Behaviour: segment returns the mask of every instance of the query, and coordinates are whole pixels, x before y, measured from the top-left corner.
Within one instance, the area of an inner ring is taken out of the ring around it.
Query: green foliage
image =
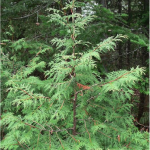
[[[32,149],[36,150],[40,149],[44,150],[48,149],[83,150],[101,150],[105,149],[116,150],[134,149],[143,150],[148,149],[148,132],[140,133],[133,124],[133,117],[130,112],[132,105],[130,102],[131,94],[133,94],[132,88],[144,72],[145,68],[131,68],[130,71],[126,70],[115,71],[107,74],[103,79],[97,67],[96,60],[101,60],[101,55],[110,51],[114,51],[117,43],[128,37],[122,35],[112,36],[101,42],[94,44],[78,38],[87,27],[89,23],[97,17],[91,16],[83,17],[79,14],[74,12],[77,2],[73,0],[72,2],[66,5],[65,9],[72,8],[72,15],[64,16],[63,12],[52,8],[48,9],[50,13],[47,17],[49,18],[48,23],[57,25],[60,30],[58,33],[59,35],[51,40],[51,46],[39,42],[31,43],[23,39],[10,43],[9,48],[12,47],[12,54],[4,55],[2,57],[4,61],[2,70],[4,70],[2,77],[7,76],[7,80],[3,84],[7,90],[7,94],[1,104],[4,111],[2,118],[1,124],[6,130],[6,134],[1,143],[1,148],[7,150],[13,150]],[[29,50],[28,57],[24,57],[22,62],[19,55],[27,49]],[[43,73],[44,79],[34,76],[36,70]],[[14,72],[14,68],[10,68],[12,61],[19,64]],[[72,23],[66,20],[72,17]],[[84,52],[81,46],[87,46]],[[46,58],[45,54],[50,56]],[[5,61],[7,58],[8,62]]]

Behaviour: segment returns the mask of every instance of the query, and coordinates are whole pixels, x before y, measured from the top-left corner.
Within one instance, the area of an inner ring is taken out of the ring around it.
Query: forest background
[[[83,150],[108,149],[130,149],[147,150],[149,143],[148,139],[149,125],[149,0],[78,0],[74,1],[64,0],[1,0],[1,89],[1,148],[13,150],[30,149],[79,149]]]

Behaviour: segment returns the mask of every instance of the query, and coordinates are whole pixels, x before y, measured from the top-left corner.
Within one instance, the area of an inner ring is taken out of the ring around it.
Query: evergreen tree
[[[99,43],[94,46],[88,41],[79,38],[83,30],[86,30],[87,26],[96,16],[88,16],[84,17],[80,14],[75,12],[75,8],[81,7],[82,3],[78,3],[74,0],[65,6],[62,11],[57,9],[49,8],[48,22],[55,25],[59,29],[58,36],[52,39],[51,42],[54,48],[54,55],[45,61],[43,57],[44,54],[49,54],[53,49],[44,45],[40,46],[40,49],[32,59],[28,58],[27,64],[18,67],[13,75],[8,76],[8,80],[6,83],[8,93],[1,104],[5,112],[2,116],[1,124],[5,127],[6,136],[1,143],[1,148],[11,150],[34,149],[40,149],[45,150],[49,149],[82,150],[101,150],[106,149],[117,150],[134,149],[143,150],[148,149],[148,133],[146,132],[140,133],[133,124],[134,119],[130,111],[131,106],[130,102],[131,94],[133,94],[132,88],[135,83],[144,72],[144,68],[135,67],[129,70],[121,70],[108,73],[104,79],[98,71],[97,60],[101,60],[101,54],[113,51],[117,42],[121,42],[127,37],[122,35],[118,35],[114,37],[110,37]],[[27,42],[23,39],[12,45],[13,49],[18,49],[18,45],[21,45],[21,48],[27,47]],[[45,77],[43,79],[33,76],[33,72],[37,69],[44,73]],[[63,11],[68,9],[71,9],[71,14],[66,16]],[[3,65],[4,74],[3,77],[7,74],[7,65]],[[3,59],[10,59],[5,55],[3,55]],[[83,51],[82,46],[87,48]]]

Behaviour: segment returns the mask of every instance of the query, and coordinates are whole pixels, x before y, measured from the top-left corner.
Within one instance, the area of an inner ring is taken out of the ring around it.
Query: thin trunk
[[[128,42],[127,45],[128,43],[127,52],[127,65],[129,69],[130,67],[130,53],[129,55],[131,47],[131,43],[129,39]]]
[[[127,45],[128,45],[127,48],[127,66],[130,67],[130,54],[129,54],[131,50],[131,43],[129,38]],[[130,29],[131,14],[131,0],[128,0],[128,17],[129,15],[128,20],[128,25]]]
[[[144,111],[145,112],[149,112],[149,95],[145,95],[144,93],[140,93],[140,100],[138,112],[138,122],[140,122],[140,120],[143,116]],[[147,125],[148,123],[149,122],[144,122],[144,125]]]
[[[107,9],[107,5],[106,0],[102,0],[101,2],[104,8],[105,6]]]
[[[148,10],[146,11],[148,11],[149,7],[149,0],[144,0],[144,11]]]
[[[144,108],[144,102],[145,96],[142,92],[140,95],[139,111],[138,112],[138,122],[139,122],[143,114]]]
[[[118,68],[121,69],[122,67],[123,62],[122,59],[122,55],[121,57],[122,53],[122,45],[123,44],[119,43],[118,48],[119,57],[119,61]],[[118,0],[118,13],[121,14],[122,10],[122,3],[121,5],[122,1],[123,0]],[[121,24],[120,23],[120,25],[121,25]]]

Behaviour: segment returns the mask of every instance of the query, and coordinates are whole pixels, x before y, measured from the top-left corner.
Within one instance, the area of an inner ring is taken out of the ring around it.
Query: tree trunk
[[[139,111],[138,112],[138,122],[139,122],[143,114],[144,110],[144,102],[145,96],[142,92],[140,95]]]
[[[144,0],[144,11],[148,10],[149,8],[149,0]]]
[[[122,55],[122,45],[123,44],[119,43],[118,47],[119,59],[119,63],[118,61],[119,65],[118,63],[118,69],[121,69],[122,67],[122,65],[123,63],[122,64],[123,60],[122,62],[123,58],[121,55]],[[122,1],[123,0],[118,0],[118,13],[121,14],[122,10],[122,3],[121,5]],[[120,25],[121,25],[121,24],[120,23]]]
[[[142,117],[144,112],[149,112],[149,95],[144,95],[146,94],[142,93],[141,92],[140,97],[139,109],[138,114],[138,123]],[[149,124],[147,123],[149,122],[145,123],[145,125]]]
[[[127,64],[130,69],[130,54],[129,54],[131,50],[131,43],[129,38],[127,45],[128,45],[127,48]],[[131,0],[128,0],[128,25],[130,29],[131,14]]]
[[[101,3],[103,6],[104,7],[108,8],[107,7],[107,5],[106,0],[102,0]]]

